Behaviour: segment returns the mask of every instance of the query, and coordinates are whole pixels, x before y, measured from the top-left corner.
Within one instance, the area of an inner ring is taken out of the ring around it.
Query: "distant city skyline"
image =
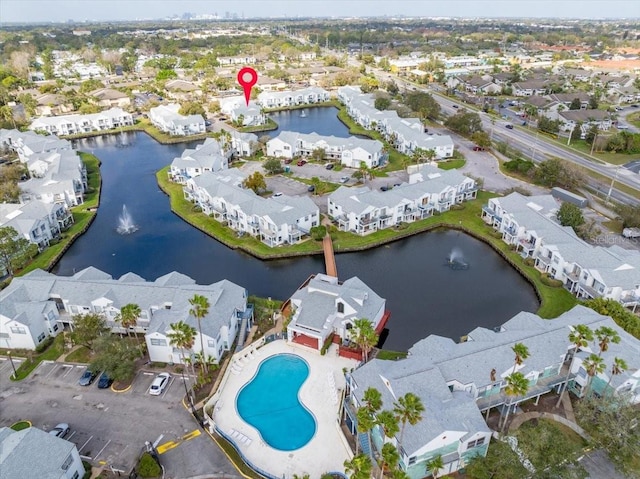
[[[18,22],[25,23],[60,22],[157,20],[172,17],[179,17],[186,13],[197,15],[216,15],[221,18],[351,17],[398,16],[420,17],[501,18],[527,17],[538,18],[612,19],[617,18],[640,19],[640,0],[447,0],[323,0],[236,0],[232,2],[213,0],[0,0],[0,24]]]

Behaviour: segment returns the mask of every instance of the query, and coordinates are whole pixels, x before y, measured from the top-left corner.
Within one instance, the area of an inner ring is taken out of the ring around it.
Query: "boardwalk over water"
[[[337,270],[331,236],[327,233],[323,239],[323,246],[325,262],[325,269],[328,276],[337,277]]]

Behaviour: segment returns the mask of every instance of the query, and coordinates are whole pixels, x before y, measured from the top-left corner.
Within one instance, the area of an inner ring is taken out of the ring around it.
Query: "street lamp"
[[[13,379],[17,379],[17,372],[12,358],[11,351],[9,351],[7,352],[13,371]]]
[[[612,179],[605,202],[608,203],[609,203],[615,181],[617,180],[618,175],[621,166],[618,166],[616,169],[614,177]]]

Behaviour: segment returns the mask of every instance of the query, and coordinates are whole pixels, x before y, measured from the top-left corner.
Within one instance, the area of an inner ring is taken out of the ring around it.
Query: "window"
[[[46,337],[45,333],[42,333],[38,336],[37,341],[38,343],[42,342],[45,338]]]
[[[61,467],[64,471],[68,470],[70,466],[73,462],[73,458],[70,454],[65,460],[62,465]]]
[[[77,471],[75,471],[72,477],[72,479],[78,479],[79,477],[79,472]]]
[[[216,344],[214,340],[208,340],[207,344],[209,348],[215,348]]]
[[[471,449],[471,448],[480,446],[484,444],[486,438],[482,437],[478,439],[477,440],[468,442],[467,447],[467,449]]]
[[[167,344],[166,339],[152,338],[150,340],[151,345],[154,346],[166,346]]]
[[[416,456],[413,456],[409,458],[408,465],[410,466],[416,463]]]
[[[344,313],[344,304],[340,302],[338,302],[337,305],[337,311],[340,313]]]
[[[56,331],[58,331],[59,327],[57,323],[53,325],[53,329],[54,333]]]
[[[22,327],[11,327],[10,329],[12,333],[17,334],[26,334],[26,329]]]

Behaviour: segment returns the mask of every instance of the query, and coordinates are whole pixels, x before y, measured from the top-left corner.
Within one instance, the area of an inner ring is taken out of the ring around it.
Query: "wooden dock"
[[[327,233],[323,239],[323,246],[325,262],[326,275],[338,278],[337,270],[331,236]]]

